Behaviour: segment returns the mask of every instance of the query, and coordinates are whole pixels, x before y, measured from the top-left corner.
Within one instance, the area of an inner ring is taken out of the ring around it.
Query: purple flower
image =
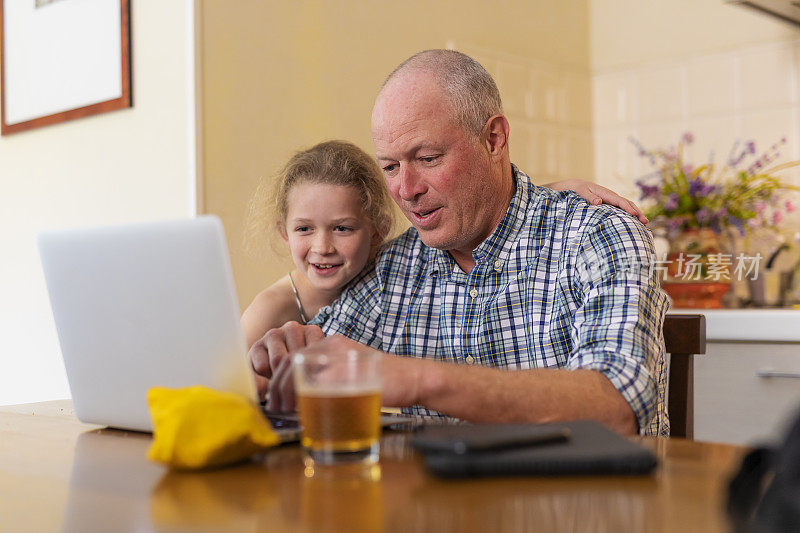
[[[694,135],[690,132],[685,132],[682,137],[682,142],[685,144],[692,144],[694,140]]]
[[[659,195],[659,187],[655,185],[648,185],[640,181],[637,181],[636,184],[640,189],[640,199],[643,200],[651,198],[657,198]]]
[[[690,182],[689,187],[689,195],[696,197],[701,196],[701,191],[705,190],[705,185],[700,178],[696,178]]]
[[[711,218],[711,212],[706,208],[704,207],[696,212],[695,216],[699,224],[704,224],[708,222]]]
[[[667,224],[667,229],[670,234],[674,233],[681,228],[683,224],[683,220],[679,218],[674,218],[669,220]]]
[[[677,209],[679,202],[679,197],[677,193],[671,193],[667,199],[664,204],[664,210],[671,211]]]
[[[757,171],[761,169],[763,165],[762,161],[760,159],[756,161],[748,168],[748,174],[752,174]]]
[[[739,155],[734,156],[741,142],[737,139],[733,146],[729,155],[728,162],[729,166],[735,167],[744,160],[745,157],[750,154],[755,154],[756,147],[754,141],[750,141],[746,142],[742,150],[737,154]]]
[[[691,174],[691,173],[694,169],[694,165],[690,164],[685,164],[681,169],[684,174],[687,175]]]
[[[734,227],[738,230],[740,235],[743,236],[746,234],[745,227],[745,221],[739,218],[735,217],[729,217],[728,222]]]
[[[716,186],[704,183],[702,179],[698,177],[691,181],[689,185],[689,195],[696,198],[705,197],[712,193],[716,191]]]
[[[635,137],[631,136],[630,135],[629,140],[636,148],[638,152],[639,156],[643,157],[648,155],[649,153],[644,147]]]

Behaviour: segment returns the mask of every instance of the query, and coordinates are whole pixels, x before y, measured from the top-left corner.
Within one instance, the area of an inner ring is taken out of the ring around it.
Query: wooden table
[[[723,509],[725,486],[746,448],[651,437],[641,441],[659,456],[660,465],[654,475],[638,477],[505,478],[452,481],[437,479],[427,474],[416,455],[408,448],[406,434],[386,434],[382,440],[380,468],[328,469],[306,476],[297,445],[286,445],[268,452],[260,462],[199,473],[172,472],[144,458],[151,439],[150,435],[103,429],[76,421],[69,401],[0,407],[0,531],[274,531],[574,531],[613,532],[646,531],[728,531]]]

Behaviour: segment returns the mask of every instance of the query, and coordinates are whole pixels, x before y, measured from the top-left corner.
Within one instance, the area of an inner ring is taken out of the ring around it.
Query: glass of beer
[[[380,419],[381,397],[380,353],[372,350],[338,350],[328,347],[311,347],[298,353],[293,357],[295,386],[302,432],[301,443],[309,460],[326,465],[345,463],[376,463],[379,456]]]

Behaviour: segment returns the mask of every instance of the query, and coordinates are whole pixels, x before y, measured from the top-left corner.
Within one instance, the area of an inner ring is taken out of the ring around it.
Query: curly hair
[[[353,143],[341,140],[329,140],[294,154],[273,180],[263,177],[249,203],[245,234],[245,246],[252,253],[259,253],[267,235],[274,235],[276,230],[283,232],[288,209],[287,201],[290,191],[297,185],[304,183],[317,183],[352,187],[359,193],[365,214],[376,229],[384,238],[389,234],[395,219],[393,203],[388,193],[381,170],[373,158]]]

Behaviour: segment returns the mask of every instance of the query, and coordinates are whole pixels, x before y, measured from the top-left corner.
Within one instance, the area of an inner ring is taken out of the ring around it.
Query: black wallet
[[[488,424],[438,427],[421,430],[412,439],[412,445],[422,454],[429,470],[442,477],[463,477],[509,475],[533,475],[544,476],[567,475],[637,475],[650,473],[657,465],[657,459],[653,453],[640,445],[617,434],[595,421],[584,420],[557,424],[493,425]],[[466,435],[466,441],[470,442],[470,436],[483,435],[483,448],[454,445],[459,439],[459,433]],[[525,434],[532,438],[532,442],[525,442]],[[537,438],[548,434],[551,438]],[[486,444],[495,441],[498,445]]]

